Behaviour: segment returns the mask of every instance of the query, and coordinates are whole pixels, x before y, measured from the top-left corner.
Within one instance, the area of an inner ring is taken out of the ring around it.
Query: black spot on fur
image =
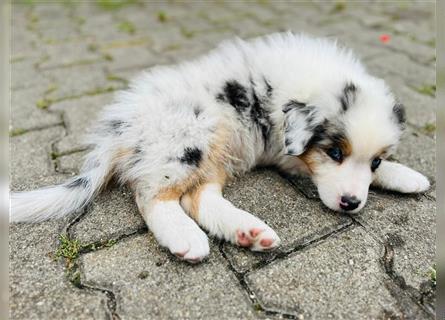
[[[404,126],[404,125],[406,121],[406,115],[405,108],[402,103],[398,103],[394,105],[393,110],[394,115],[397,122],[400,126]]]
[[[112,120],[109,122],[109,126],[112,132],[118,135],[121,135],[123,132],[124,127],[128,127],[128,124],[121,120]]]
[[[299,110],[304,108],[305,106],[306,108],[306,104],[295,100],[291,100],[284,104],[282,111],[285,113],[286,113],[295,108],[299,109]]]
[[[202,158],[202,152],[200,149],[193,147],[195,148],[192,148],[188,147],[184,149],[184,155],[179,159],[181,162],[189,165],[198,166]]]
[[[266,90],[266,96],[269,98],[271,98],[273,93],[273,89],[269,82],[268,83],[267,79],[263,78],[265,84]]]
[[[270,102],[270,98],[272,94],[272,88],[265,78],[264,81],[264,89],[259,92],[256,91],[256,85],[252,78],[249,78],[250,86],[244,86],[235,80],[227,81],[224,85],[222,92],[216,96],[216,100],[230,104],[237,112],[239,116],[239,120],[248,126],[253,128],[255,127],[259,129],[261,133],[265,148],[267,148],[269,138],[273,125],[270,119],[270,113],[265,106]]]
[[[241,113],[249,107],[250,103],[247,94],[247,89],[235,80],[226,82],[223,88],[223,93],[217,94],[217,100],[227,102],[234,107],[237,112]]]
[[[89,186],[90,182],[89,178],[85,177],[78,177],[69,183],[64,186],[67,188],[74,188],[81,187],[85,189],[86,188]]]
[[[200,107],[196,106],[195,106],[193,110],[196,118],[197,117],[198,117],[202,111]]]
[[[137,145],[134,150],[135,155],[136,154],[140,154],[143,153],[143,149],[141,145]]]
[[[326,129],[327,121],[326,121],[322,124],[320,124],[316,126],[312,129],[313,134],[304,147],[304,149],[306,149],[318,144],[319,142],[323,141],[326,137]]]
[[[286,147],[290,145],[292,142],[290,139],[286,138],[285,139],[285,145]]]
[[[342,108],[343,111],[347,111],[350,105],[354,103],[356,96],[357,88],[353,83],[349,83],[344,87],[343,92],[340,98],[340,101]]]
[[[346,141],[346,136],[341,127],[335,125],[326,120],[325,119],[323,123],[316,126],[311,130],[313,134],[306,144],[305,149],[315,146],[318,146],[325,149],[330,147],[333,145],[338,145],[342,143],[342,141]]]
[[[253,103],[251,107],[251,111],[250,115],[253,123],[257,125],[261,131],[264,143],[265,149],[269,138],[270,132],[272,128],[272,123],[270,119],[270,112],[263,108],[261,100],[258,97],[255,91],[254,87],[252,87],[252,93]]]

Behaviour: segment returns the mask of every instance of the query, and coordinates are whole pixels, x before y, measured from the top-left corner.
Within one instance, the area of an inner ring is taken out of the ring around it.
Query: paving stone
[[[106,64],[102,63],[97,63],[90,65],[77,65],[59,69],[41,70],[43,75],[51,79],[55,86],[52,86],[50,91],[43,97],[51,101],[57,101],[76,98],[83,96],[91,96],[120,88],[123,86],[121,82],[108,79],[104,71]]]
[[[51,162],[51,142],[59,138],[64,132],[63,128],[58,127],[31,132],[11,138],[10,150],[11,158],[10,174],[11,184],[11,188],[18,190],[28,189],[33,182],[41,180],[45,177],[54,175],[54,169]]]
[[[424,197],[415,195],[383,194],[381,192],[377,195],[371,193],[368,203],[365,209],[356,216],[357,220],[378,239],[391,246],[394,251],[394,271],[405,279],[407,285],[411,286],[418,289],[422,283],[430,280],[429,270],[435,262],[436,208],[435,202]]]
[[[73,65],[85,64],[89,64],[100,61],[103,59],[101,55],[88,49],[88,45],[84,43],[73,42],[75,43],[66,42],[61,44],[53,45],[48,45],[46,52],[49,58],[40,64],[39,68],[43,70],[46,69],[51,69],[65,67]]]
[[[428,177],[433,184],[435,182],[436,170],[435,171],[436,165],[435,140],[423,134],[417,132],[408,128],[402,137],[397,153],[393,156],[396,160],[420,172]]]
[[[12,19],[11,34],[11,38],[10,42],[11,46],[11,57],[34,57],[41,53],[41,49],[39,49],[37,45],[38,41],[38,38],[36,34],[28,31],[25,25],[17,26],[21,24],[14,23],[14,19]]]
[[[107,64],[107,70],[111,72],[117,71],[125,69],[138,68],[142,69],[161,63],[162,59],[158,57],[149,50],[149,46],[150,45],[146,44],[141,46],[124,46],[116,48],[113,48],[102,50],[102,53],[108,55],[113,59]],[[129,51],[131,51],[131,59],[129,59]]]
[[[43,92],[49,87],[53,84],[52,79],[43,75],[38,71],[36,66],[46,59],[45,56],[37,56],[33,57],[23,56],[17,56],[19,59],[11,64],[11,89],[15,91],[27,89],[34,88]]]
[[[379,261],[383,255],[383,248],[361,228],[358,227],[333,236],[320,243],[299,252],[294,253],[285,259],[277,261],[261,269],[248,274],[245,278],[248,285],[256,296],[262,306],[268,310],[277,310],[298,316],[305,319],[375,319],[384,317],[387,313],[395,317],[403,316],[405,310],[400,310],[399,303],[384,284],[389,280]],[[424,318],[422,313],[414,306],[414,310],[418,318]]]
[[[53,256],[58,246],[58,235],[62,232],[65,223],[60,221],[35,224],[12,224],[9,229],[10,239],[10,246],[9,261],[10,265],[9,280],[10,319],[109,319],[109,313],[107,307],[107,298],[103,292],[82,290],[75,287],[68,281],[65,275],[66,270],[62,261],[56,261]]]
[[[131,234],[145,228],[145,224],[136,206],[134,198],[130,190],[123,188],[109,187],[97,197],[91,205],[87,209],[84,217],[77,223],[73,226],[72,231],[73,237],[79,240],[81,243],[86,244],[118,238],[125,235]]]
[[[81,99],[68,100],[52,105],[50,110],[63,112],[63,116],[67,131],[67,135],[55,144],[56,151],[61,154],[75,150],[85,149],[88,146],[83,142],[83,138],[88,131],[98,118],[98,114],[102,108],[113,101],[113,94],[111,93],[98,95],[79,98]]]
[[[12,91],[11,94],[11,123],[10,132],[16,132],[19,130],[27,130],[62,124],[62,120],[59,114],[48,112],[37,107],[36,102],[41,98],[41,93],[36,93],[36,89],[26,89],[28,90]]]
[[[435,79],[436,75],[435,70],[413,62],[407,57],[403,55],[395,53],[388,53],[388,54],[379,56],[374,59],[367,60],[367,65],[372,72],[379,73],[389,72],[402,78],[405,84],[413,88],[420,88],[426,85],[435,85]]]
[[[171,257],[165,250],[161,250],[151,235],[143,234],[126,239],[109,248],[83,255],[81,259],[82,282],[91,285],[107,288],[115,293],[117,302],[117,312],[122,319],[217,319],[256,319],[256,312],[250,304],[249,298],[240,286],[235,276],[231,273],[226,261],[222,258],[216,246],[211,245],[211,253],[207,262],[196,265],[192,265],[181,262]]]
[[[56,159],[57,166],[57,170],[58,172],[68,174],[73,176],[79,173],[80,170],[83,163],[84,156],[88,153],[88,150],[84,151],[76,152],[61,156]]]
[[[226,198],[236,206],[251,213],[260,218],[275,230],[282,241],[279,251],[268,253],[253,253],[245,249],[239,248],[229,244],[224,244],[224,251],[234,267],[239,272],[244,272],[259,262],[271,259],[278,252],[287,252],[298,246],[307,243],[348,225],[350,221],[348,217],[332,212],[325,208],[319,200],[311,200],[298,193],[290,184],[273,171],[262,170],[250,173],[238,179],[226,187],[224,193]]]

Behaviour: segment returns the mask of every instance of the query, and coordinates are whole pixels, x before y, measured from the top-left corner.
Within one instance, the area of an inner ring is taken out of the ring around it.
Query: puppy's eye
[[[371,170],[374,171],[378,168],[381,162],[381,158],[377,158],[379,157],[375,158],[374,158],[371,164]]]
[[[338,147],[332,147],[334,148],[329,148],[326,153],[330,157],[335,161],[340,162],[343,160],[343,155],[341,149]]]

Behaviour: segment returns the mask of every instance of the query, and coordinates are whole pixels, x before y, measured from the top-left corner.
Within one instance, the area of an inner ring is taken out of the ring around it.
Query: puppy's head
[[[404,126],[405,118],[404,109],[402,105],[396,102],[393,96],[382,81],[374,78],[358,85],[351,82],[344,83],[336,94],[326,94],[305,102],[291,101],[286,104],[283,109],[285,119],[284,124],[285,152],[289,155],[297,156],[305,163],[314,182],[317,186],[320,197],[324,204],[334,210],[339,211],[358,212],[366,203],[369,187],[382,160],[389,156],[395,149],[399,141]]]

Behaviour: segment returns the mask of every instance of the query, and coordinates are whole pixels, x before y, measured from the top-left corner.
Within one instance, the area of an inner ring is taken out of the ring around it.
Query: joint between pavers
[[[14,129],[9,132],[9,137],[14,137],[18,136],[32,132],[39,131],[52,128],[61,126],[64,127],[64,124],[62,120],[61,122],[59,122],[52,124],[40,126],[35,126],[27,129],[17,128]]]
[[[298,319],[300,314],[296,313],[288,313],[277,310],[271,310],[270,308],[266,308],[256,296],[254,292],[249,287],[245,280],[245,274],[249,271],[243,272],[238,272],[232,265],[226,254],[223,249],[224,241],[220,241],[218,248],[220,253],[226,261],[229,269],[230,269],[237,279],[241,287],[245,292],[251,303],[252,307],[255,311],[260,312],[266,315],[278,316],[285,319]]]

